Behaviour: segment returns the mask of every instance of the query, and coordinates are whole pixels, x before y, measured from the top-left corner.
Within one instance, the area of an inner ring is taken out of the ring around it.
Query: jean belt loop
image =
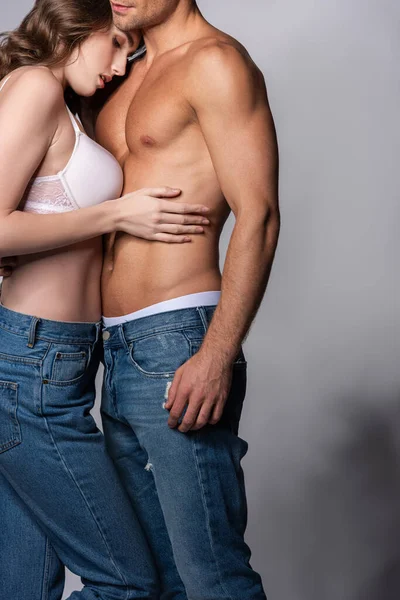
[[[36,317],[33,317],[30,326],[28,337],[28,341],[27,345],[29,348],[33,348],[35,344],[36,338],[36,334],[37,326],[40,321],[40,319]]]
[[[95,345],[97,345],[98,341],[99,341],[103,326],[103,324],[101,320],[100,322],[96,323],[96,334]]]

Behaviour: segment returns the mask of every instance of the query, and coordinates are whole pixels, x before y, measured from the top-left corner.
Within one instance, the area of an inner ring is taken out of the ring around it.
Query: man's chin
[[[125,32],[129,32],[135,29],[134,25],[130,22],[132,21],[126,17],[119,15],[118,15],[114,13],[113,17],[113,21],[116,27],[122,31]]]

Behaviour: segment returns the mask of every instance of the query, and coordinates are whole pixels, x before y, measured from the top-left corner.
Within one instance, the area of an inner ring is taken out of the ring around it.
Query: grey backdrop
[[[399,285],[396,269],[400,243],[399,234],[398,167],[400,144],[400,89],[398,72],[400,9],[397,0],[247,0],[200,0],[199,4],[208,20],[241,40],[265,73],[280,143],[282,232],[269,289],[246,345],[250,381],[241,434],[251,445],[244,464],[248,490],[249,510],[248,540],[253,550],[253,566],[263,574],[269,600],[398,600],[400,593],[400,473],[399,352],[400,348]],[[15,25],[31,5],[31,0],[1,6],[1,30]],[[67,594],[80,585],[76,578],[68,577]],[[228,228],[222,242],[223,256],[229,237]]]

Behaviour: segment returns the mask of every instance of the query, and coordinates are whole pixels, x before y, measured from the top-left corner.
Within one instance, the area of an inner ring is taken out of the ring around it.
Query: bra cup
[[[25,211],[46,214],[65,212],[96,205],[106,201],[119,198],[123,188],[123,172],[117,160],[106,150],[82,132],[77,132],[77,139],[73,153],[65,168],[57,175],[33,178],[27,188],[19,208]]]
[[[79,208],[83,208],[99,204],[104,201],[119,198],[123,185],[123,172],[118,162],[110,153],[84,134],[80,134],[79,141],[74,155],[67,168],[62,175],[68,189],[69,194]]]
[[[123,187],[123,172],[117,160],[106,150],[86,135],[80,128],[70,109],[65,105],[75,133],[75,145],[71,156],[67,164],[62,171],[55,175],[32,178],[26,189],[19,208],[27,212],[48,213],[59,213],[96,205],[108,200],[117,199],[121,194]],[[11,74],[2,80],[0,84],[0,92],[10,79]]]

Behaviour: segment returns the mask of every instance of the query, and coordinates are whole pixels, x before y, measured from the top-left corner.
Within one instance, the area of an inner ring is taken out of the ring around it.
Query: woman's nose
[[[114,75],[121,76],[125,75],[127,62],[125,59],[121,59],[115,62],[114,62],[112,70]]]

